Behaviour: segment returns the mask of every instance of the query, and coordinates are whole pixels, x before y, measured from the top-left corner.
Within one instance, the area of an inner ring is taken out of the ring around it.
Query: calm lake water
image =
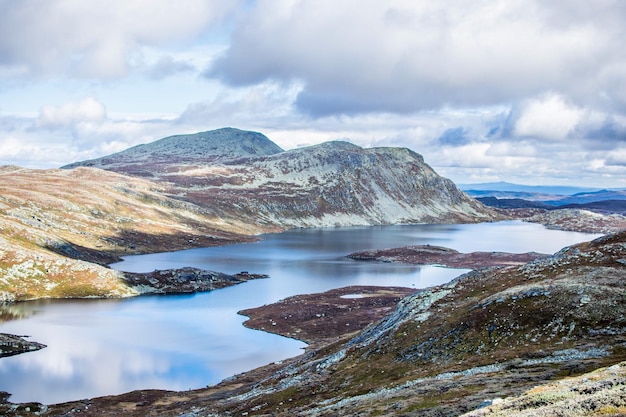
[[[445,246],[464,252],[477,251],[539,252],[553,253],[565,246],[578,242],[591,240],[599,235],[548,230],[539,225],[512,221],[471,225],[418,225],[294,230],[280,234],[265,235],[261,242],[129,257],[112,267],[125,271],[144,272],[152,270],[193,266],[232,274],[242,271],[267,274],[271,277],[207,293],[177,296],[148,296],[122,300],[37,301],[4,307],[25,318],[0,324],[0,332],[24,335],[49,346],[41,351],[0,359],[0,390],[12,393],[11,401],[53,403],[151,388],[178,390],[194,389],[213,384],[235,374],[300,354],[305,344],[298,341],[245,328],[242,324],[246,318],[235,314],[239,310],[271,303],[292,295],[319,292],[350,285],[374,285],[422,288],[447,282],[467,270],[352,261],[343,256],[358,250],[425,244]]]

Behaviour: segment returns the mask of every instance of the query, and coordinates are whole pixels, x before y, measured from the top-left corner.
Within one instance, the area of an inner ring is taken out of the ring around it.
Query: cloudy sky
[[[626,2],[621,0],[478,0],[470,2],[463,0],[228,0],[0,0],[0,163],[44,169],[104,155],[174,134],[204,131],[227,126],[259,131],[286,149],[342,138],[362,146],[406,146],[418,152],[441,174],[461,183],[505,180],[518,183],[626,187]]]

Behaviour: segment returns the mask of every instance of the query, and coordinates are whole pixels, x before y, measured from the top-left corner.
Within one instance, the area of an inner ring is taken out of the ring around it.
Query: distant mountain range
[[[532,186],[515,184],[503,182],[494,182],[492,183],[470,184],[459,185],[467,194],[477,199],[486,205],[501,208],[539,208],[552,209],[556,207],[561,208],[579,208],[618,213],[626,212],[626,189],[599,189],[563,186]]]
[[[493,219],[494,213],[459,190],[451,181],[440,176],[416,153],[405,148],[377,148],[365,149],[347,142],[335,141],[309,147],[285,151],[260,133],[225,128],[202,133],[169,137],[97,159],[70,164],[62,168],[94,167],[134,176],[146,177],[169,185],[168,195],[208,208],[219,218],[243,220],[269,228],[309,227],[404,223],[472,222]]]
[[[601,188],[565,186],[535,185],[524,185],[505,182],[494,182],[470,184],[457,184],[459,188],[465,191],[482,191],[505,192],[521,193],[540,194],[565,195],[571,195],[581,193],[595,192],[601,190]]]

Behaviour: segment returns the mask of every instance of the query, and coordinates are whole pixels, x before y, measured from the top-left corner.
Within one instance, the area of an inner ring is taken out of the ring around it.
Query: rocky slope
[[[626,289],[626,231],[563,249],[555,255],[520,266],[493,268],[465,274],[448,284],[420,291],[402,300],[392,314],[350,339],[340,340],[281,364],[274,364],[230,379],[215,387],[183,392],[143,391],[46,407],[31,406],[43,415],[211,416],[251,415],[258,416],[330,416],[341,415],[378,416],[414,415],[427,416],[456,416],[492,403],[491,409],[501,415],[532,415],[537,408],[561,403],[560,415],[619,415],[626,402],[626,393],[621,362],[626,359]],[[586,376],[579,390],[569,384],[569,378],[607,366],[607,370]],[[561,389],[541,395],[541,384],[562,380]],[[524,394],[519,400],[507,399],[507,414],[494,398],[511,398]],[[20,406],[5,404],[5,408]],[[470,415],[486,414],[477,411]]]
[[[118,259],[120,255],[145,252],[164,251],[250,240],[248,234],[257,230],[254,226],[234,222],[228,223],[193,205],[164,196],[161,188],[154,183],[109,172],[88,168],[72,170],[30,170],[13,167],[1,167],[0,173],[0,302],[47,297],[120,297],[136,295],[137,291],[127,285],[120,274],[102,265]]]
[[[626,232],[564,249],[552,257],[538,260],[519,267],[498,268],[467,274],[448,284],[420,292],[403,300],[391,316],[368,329],[339,349],[333,349],[271,377],[239,397],[241,411],[257,408],[268,414],[335,415],[339,414],[366,415],[392,415],[420,411],[421,415],[455,415],[476,408],[487,396],[510,396],[537,384],[538,379],[551,379],[578,373],[623,360],[626,353],[626,291],[623,286],[626,275]],[[311,392],[316,392],[315,402],[304,395]]]
[[[439,176],[423,160],[421,156],[407,149],[397,148],[379,148],[365,149],[346,142],[329,142],[315,146],[287,151],[283,151],[262,135],[229,128],[180,137],[171,137],[96,160],[76,163],[65,167],[92,166],[133,175],[151,175],[153,179],[169,185],[168,193],[177,198],[211,209],[215,215],[225,219],[237,219],[272,230],[296,227],[381,224],[427,222],[425,223],[490,221],[496,218],[495,213],[464,194],[450,181]],[[179,146],[190,151],[181,152]]]

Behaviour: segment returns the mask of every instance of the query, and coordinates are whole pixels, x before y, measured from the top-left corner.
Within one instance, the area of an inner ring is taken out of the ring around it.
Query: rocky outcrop
[[[124,279],[132,289],[136,291],[140,294],[176,294],[202,292],[223,288],[245,282],[254,279],[265,278],[269,275],[261,274],[252,274],[247,272],[243,272],[232,275],[189,267],[184,268],[165,270],[158,270],[146,273],[137,273],[123,272]]]
[[[485,400],[480,409],[464,414],[463,417],[523,417],[546,416],[581,417],[598,416],[626,416],[626,361],[609,367],[600,369],[577,377],[562,379],[557,382],[535,386],[518,397],[502,398],[496,398]]]
[[[39,350],[47,346],[40,343],[26,340],[24,336],[9,335],[11,334],[0,333],[0,358]]]

